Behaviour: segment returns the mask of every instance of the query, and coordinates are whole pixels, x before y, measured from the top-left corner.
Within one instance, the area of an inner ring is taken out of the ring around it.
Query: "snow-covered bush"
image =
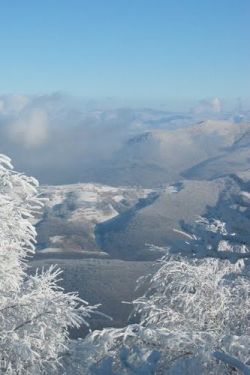
[[[186,257],[175,257],[167,256],[161,259],[161,265],[159,269],[151,279],[150,287],[146,295],[134,301],[141,316],[141,324],[149,326],[158,326],[168,328],[171,332],[181,330],[195,332],[209,332],[219,337],[222,333],[241,335],[245,332],[249,324],[250,298],[249,300],[250,287],[250,283],[244,272],[244,263],[241,261],[235,264],[231,264],[228,260],[223,260],[211,258],[199,259],[194,259]]]
[[[37,191],[38,184],[35,179],[13,171],[10,159],[4,155],[0,155],[0,374],[44,374],[50,371],[58,365],[60,356],[65,351],[68,335],[67,328],[71,326],[79,327],[97,306],[90,306],[75,294],[65,294],[57,284],[61,271],[54,267],[31,276],[27,275],[27,259],[34,253],[36,232],[32,221],[42,205],[42,201],[39,197]]]
[[[175,375],[181,374],[190,375],[220,375],[249,374],[250,342],[250,332],[249,319],[250,303],[249,298],[250,284],[247,270],[242,260],[235,264],[231,264],[228,260],[224,260],[209,258],[195,260],[179,256],[167,256],[161,259],[159,268],[151,279],[150,287],[144,296],[134,301],[135,312],[140,315],[140,322],[120,329],[111,328],[93,332],[84,340],[72,343],[70,357],[64,362],[67,374],[73,375],[140,375],[144,374]]]

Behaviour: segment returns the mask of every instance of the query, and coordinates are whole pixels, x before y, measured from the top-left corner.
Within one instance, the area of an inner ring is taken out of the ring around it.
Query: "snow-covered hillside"
[[[127,188],[123,187],[119,188],[96,184],[87,183],[89,184],[78,184],[59,186],[45,186],[41,187],[42,196],[46,198],[44,210],[42,216],[37,220],[38,242],[41,253],[54,253],[71,251],[84,251],[86,256],[90,252],[93,256],[95,252],[100,256],[100,249],[95,240],[95,236],[94,232],[96,224],[108,221],[126,211],[135,205],[140,200],[145,199],[154,191],[150,189],[134,188]]]
[[[222,177],[211,181],[201,180],[184,180],[174,185],[166,185],[156,189],[118,187],[96,184],[79,184],[60,186],[47,186],[41,187],[42,195],[47,198],[43,214],[37,222],[38,240],[38,253],[44,257],[58,257],[59,253],[61,257],[108,257],[129,260],[149,260],[156,259],[160,254],[151,251],[146,245],[151,244],[158,246],[170,246],[175,249],[183,247],[183,240],[178,231],[186,230],[195,223],[198,216],[207,216],[224,220],[230,227],[232,232],[237,232],[239,240],[248,244],[250,240],[248,233],[250,222],[249,175],[246,170],[234,175]]]

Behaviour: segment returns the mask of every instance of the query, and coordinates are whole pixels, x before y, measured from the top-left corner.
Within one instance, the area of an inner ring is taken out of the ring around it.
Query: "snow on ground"
[[[150,189],[118,187],[117,187],[88,183],[78,184],[55,186],[42,186],[41,191],[46,197],[48,200],[45,205],[48,208],[54,208],[58,205],[62,205],[67,201],[72,203],[75,207],[72,211],[71,220],[79,219],[79,216],[85,216],[85,219],[90,221],[101,222],[112,218],[118,215],[117,210],[112,206],[123,201],[136,201],[141,198],[144,198],[154,190]]]
[[[124,196],[122,195],[117,195],[115,196],[114,197],[114,201],[117,202],[122,202],[120,201],[124,200]]]
[[[47,248],[46,248],[42,250],[41,249],[41,253],[61,253],[62,249],[61,248],[53,247],[49,247]]]
[[[62,243],[64,239],[64,236],[58,235],[54,236],[49,237],[50,242],[53,243]]]
[[[242,191],[241,194],[242,197],[250,201],[250,193],[246,191]]]
[[[86,208],[81,208],[75,211],[74,212],[71,216],[69,220],[70,221],[75,222],[73,221],[78,222],[83,216],[85,220],[96,223],[100,223],[106,221],[115,217],[120,214],[113,208],[113,207],[110,203],[108,206],[103,209],[97,209],[96,207]]]
[[[144,199],[155,190],[136,187],[114,187],[105,185],[90,183],[81,183],[77,184],[56,186],[41,186],[40,190],[42,194],[46,199],[44,213],[37,221],[38,236],[38,240],[41,244],[40,249],[44,252],[50,252],[54,249],[60,248],[64,251],[95,251],[100,250],[95,241],[95,228],[96,224],[105,222],[116,217],[121,213],[127,210],[137,204],[139,199]]]

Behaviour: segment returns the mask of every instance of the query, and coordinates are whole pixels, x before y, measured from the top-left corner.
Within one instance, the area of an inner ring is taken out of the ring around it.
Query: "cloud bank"
[[[222,108],[221,101],[217,98],[200,101],[196,107],[190,112],[174,112],[144,108],[140,109],[136,108],[101,109],[96,101],[76,99],[60,93],[48,95],[33,96],[19,95],[0,95],[0,152],[10,156],[16,168],[39,179],[41,183],[50,184],[62,184],[88,181],[89,172],[97,167],[100,171],[103,161],[111,160],[113,154],[119,151],[128,139],[138,134],[155,129],[171,129],[190,125],[201,119],[205,119],[209,116],[221,116]]]
[[[10,122],[8,129],[8,135],[10,140],[14,143],[18,143],[22,144],[26,148],[35,148],[45,143],[48,135],[48,117],[46,111],[39,109],[34,108],[30,112],[22,114],[15,120]]]
[[[42,183],[64,183],[81,181],[85,179],[85,174],[94,164],[108,158],[117,150],[126,138],[133,134],[133,111],[124,109],[116,110],[105,110],[93,109],[93,102],[81,102],[62,94],[57,94],[38,96],[12,95],[0,95],[0,151],[9,155],[13,160],[14,165],[19,169],[40,179]]]

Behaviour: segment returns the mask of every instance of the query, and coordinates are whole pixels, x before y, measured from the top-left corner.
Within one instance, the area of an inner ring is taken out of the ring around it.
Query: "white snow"
[[[44,249],[43,249],[38,252],[43,253],[60,253],[63,251],[61,250],[63,249],[54,247],[52,248],[53,247],[49,247]]]
[[[49,237],[50,242],[53,243],[62,243],[65,237],[66,236],[55,235],[57,236],[53,236]]]
[[[249,200],[250,200],[250,192],[244,191],[243,190],[240,194],[245,198]]]
[[[183,236],[188,238],[189,239],[193,240],[194,238],[193,236],[188,233],[178,229],[173,229],[174,232],[182,235]]]
[[[154,190],[150,189],[119,187],[114,187],[91,183],[80,183],[78,184],[55,186],[45,186],[41,187],[41,190],[48,199],[45,205],[48,208],[52,210],[51,213],[53,215],[53,209],[56,205],[65,204],[65,213],[69,213],[68,221],[72,222],[87,221],[93,224],[99,223],[116,217],[120,213],[112,206],[112,201],[117,204],[121,203],[124,200],[129,201],[137,201],[137,199],[147,197]],[[73,211],[68,210],[67,205],[67,199],[72,200],[74,207]],[[62,239],[57,236],[54,236],[51,241],[53,243],[59,243]]]
[[[118,195],[114,196],[113,200],[116,202],[121,202],[124,198],[124,196],[122,195]]]
[[[73,213],[70,218],[69,221],[74,221],[78,222],[83,218],[88,221],[96,223],[100,223],[108,220],[118,215],[118,212],[114,209],[112,205],[109,204],[105,209],[106,210],[97,209],[94,207],[88,208],[82,208],[78,209],[74,212]]]

